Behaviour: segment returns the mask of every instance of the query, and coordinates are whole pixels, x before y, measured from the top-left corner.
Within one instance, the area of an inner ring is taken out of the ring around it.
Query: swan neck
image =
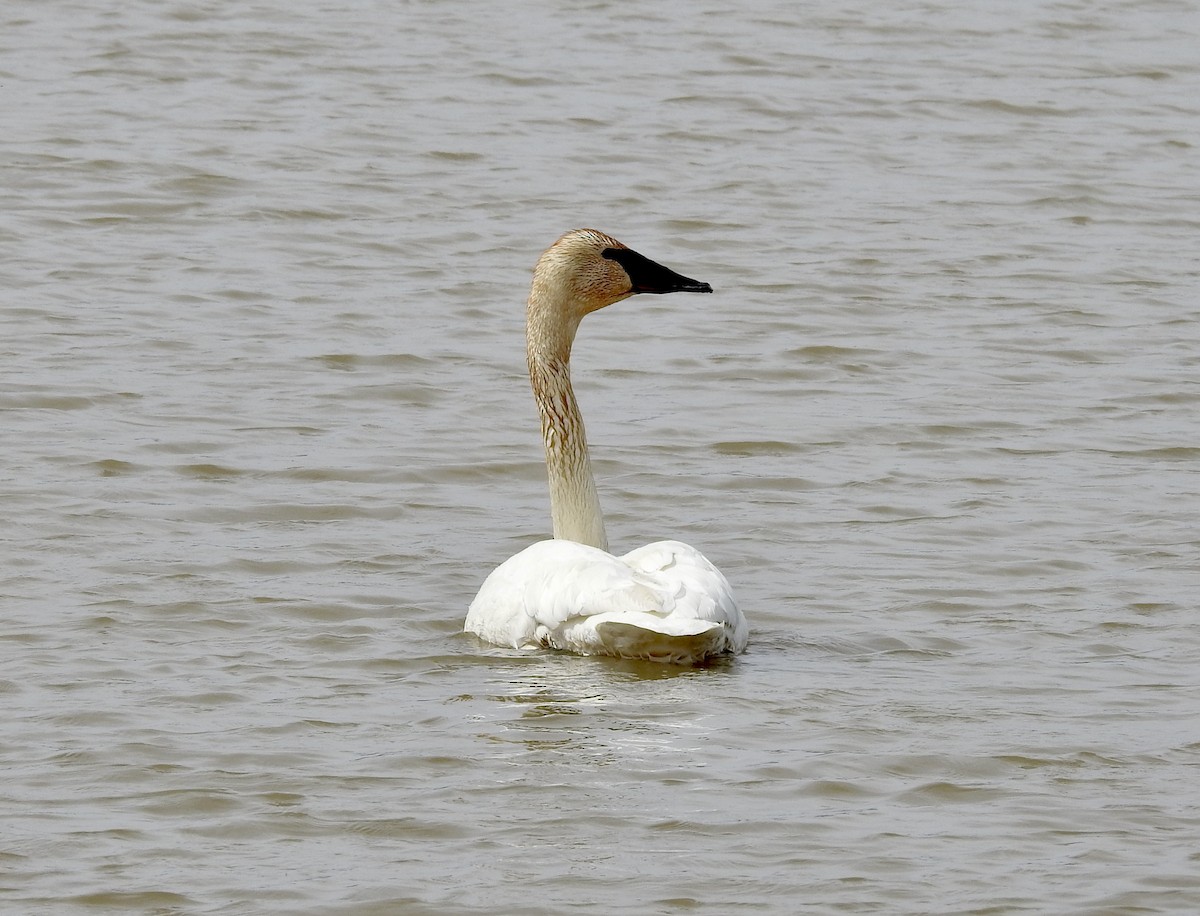
[[[566,303],[547,301],[545,293],[535,284],[527,313],[527,356],[531,385],[540,416],[548,476],[554,537],[573,541],[606,550],[608,546],[602,514],[591,466],[583,421],[570,379],[570,353],[580,319]]]

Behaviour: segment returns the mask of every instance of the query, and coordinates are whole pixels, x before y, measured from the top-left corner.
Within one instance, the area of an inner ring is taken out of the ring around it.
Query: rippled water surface
[[[1185,2],[841,4],[666,2],[85,3],[14,0],[0,10],[0,494],[5,522],[0,550],[0,902],[5,913],[268,914],[1194,913],[1200,909],[1200,247],[1200,11]],[[700,546],[733,581],[754,631],[748,655],[695,671],[490,648],[459,632],[468,601],[493,566],[549,530],[544,468],[523,363],[523,302],[537,253],[571,227],[594,226],[718,290],[714,297],[636,297],[586,321],[574,369],[615,549],[670,535]]]

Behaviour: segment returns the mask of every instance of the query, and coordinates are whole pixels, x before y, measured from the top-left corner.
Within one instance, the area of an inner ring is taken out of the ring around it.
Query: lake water
[[[279,914],[1196,913],[1200,901],[1200,10],[1193,2],[843,3],[377,2],[14,2],[0,11],[0,506],[0,907],[8,914]],[[524,373],[523,308],[533,261],[560,233],[591,225],[717,290],[712,297],[637,297],[587,319],[576,347],[575,372],[614,550],[673,536],[702,548],[732,581],[753,629],[749,653],[698,671],[493,648],[460,633],[467,604],[491,568],[550,529],[537,422]]]

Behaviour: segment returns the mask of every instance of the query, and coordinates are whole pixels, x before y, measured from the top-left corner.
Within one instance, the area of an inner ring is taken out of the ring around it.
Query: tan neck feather
[[[571,347],[580,320],[558,302],[546,301],[549,297],[535,284],[527,312],[527,357],[532,390],[539,410],[548,473],[554,537],[573,541],[608,550],[602,513],[591,468],[583,421],[571,384],[569,363]]]

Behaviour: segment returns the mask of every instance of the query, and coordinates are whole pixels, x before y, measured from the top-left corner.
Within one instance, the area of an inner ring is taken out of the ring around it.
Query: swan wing
[[[469,609],[464,628],[491,643],[519,648],[533,646],[557,646],[550,635],[568,621],[601,613],[652,612],[659,607],[659,597],[639,579],[628,565],[605,551],[564,539],[553,539],[534,543],[499,566],[487,577]]]
[[[650,582],[660,598],[662,612],[668,620],[680,623],[684,621],[703,622],[720,625],[724,643],[717,651],[739,653],[746,648],[749,632],[748,625],[738,606],[728,581],[722,573],[697,549],[679,541],[667,540],[653,543],[632,551],[621,558],[643,582]]]

